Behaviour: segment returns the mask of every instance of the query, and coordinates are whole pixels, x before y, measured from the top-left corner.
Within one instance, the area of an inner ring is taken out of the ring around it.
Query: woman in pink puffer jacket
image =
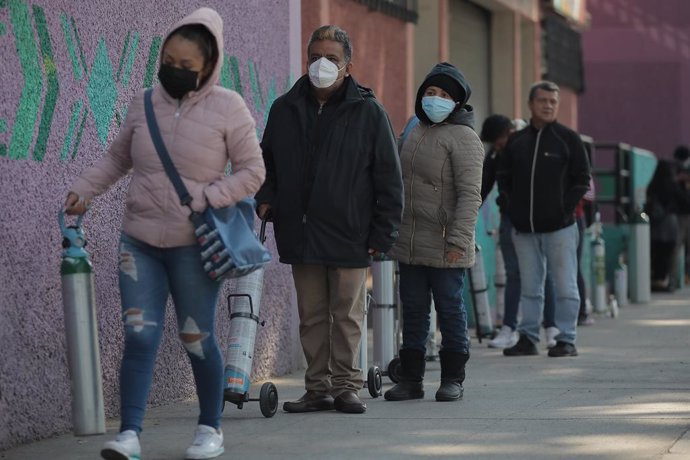
[[[125,329],[125,344],[121,372],[121,427],[116,439],[105,444],[101,454],[105,459],[139,459],[141,454],[138,436],[141,430],[158,347],[163,331],[167,296],[172,293],[181,340],[190,358],[197,388],[200,410],[195,440],[187,450],[185,458],[196,459],[214,458],[224,452],[220,420],[223,395],[223,367],[221,354],[214,335],[215,308],[221,284],[212,281],[203,270],[192,223],[189,219],[190,209],[182,205],[153,145],[145,119],[143,90],[131,102],[122,128],[106,154],[96,165],[85,171],[71,187],[65,205],[68,214],[84,214],[89,202],[131,171],[121,239],[119,280]],[[226,207],[256,192],[264,181],[265,171],[253,119],[240,95],[217,85],[222,65],[222,19],[213,9],[201,8],[176,24],[163,43],[158,76],[161,84],[153,90],[153,105],[163,140],[183,181],[193,198],[191,208],[202,212],[207,206]],[[225,174],[228,163],[232,164],[232,175]]]

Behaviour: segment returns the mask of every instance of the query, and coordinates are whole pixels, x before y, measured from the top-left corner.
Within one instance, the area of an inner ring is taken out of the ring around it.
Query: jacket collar
[[[311,84],[307,75],[305,74],[297,80],[291,89],[286,93],[285,98],[286,102],[294,105],[313,97]],[[364,100],[364,96],[370,94],[371,90],[361,87],[351,75],[345,79],[343,84],[344,88],[341,103],[347,103],[360,102]]]

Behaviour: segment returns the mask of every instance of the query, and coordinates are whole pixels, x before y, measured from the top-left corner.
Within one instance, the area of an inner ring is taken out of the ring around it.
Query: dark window
[[[542,21],[543,71],[543,78],[574,90],[575,92],[580,93],[584,91],[584,78],[581,41],[581,34],[570,26],[563,18],[552,13],[547,13]]]
[[[354,0],[366,6],[371,10],[378,11],[382,13],[402,20],[406,22],[411,22],[416,23],[418,18],[418,9],[417,0]]]

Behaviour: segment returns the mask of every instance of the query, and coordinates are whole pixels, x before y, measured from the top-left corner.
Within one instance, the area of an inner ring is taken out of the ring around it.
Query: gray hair
[[[331,25],[326,25],[321,27],[320,27],[313,32],[309,40],[307,48],[308,53],[313,43],[317,41],[330,40],[338,42],[342,44],[346,63],[350,63],[352,56],[352,45],[349,36],[344,30],[337,26]]]
[[[536,97],[537,90],[544,90],[544,91],[560,93],[560,89],[556,83],[549,81],[543,80],[545,81],[539,81],[533,84],[530,88],[529,93],[528,100],[531,101]]]

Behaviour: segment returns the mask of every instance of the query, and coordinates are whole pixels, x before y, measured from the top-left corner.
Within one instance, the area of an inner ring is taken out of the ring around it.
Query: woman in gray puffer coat
[[[473,128],[474,114],[467,102],[471,93],[470,85],[458,69],[445,62],[436,65],[427,76],[417,92],[415,113],[420,122],[401,141],[400,156],[404,183],[405,205],[399,239],[389,253],[391,258],[398,260],[400,273],[400,293],[403,315],[403,342],[399,355],[401,362],[398,384],[385,393],[385,399],[393,401],[423,398],[426,342],[430,324],[431,294],[434,301],[442,337],[442,348],[439,353],[441,364],[441,386],[435,394],[437,401],[455,401],[462,397],[466,363],[469,358],[469,346],[466,309],[462,297],[465,270],[475,263],[475,226],[481,201],[480,194],[484,148]]]

